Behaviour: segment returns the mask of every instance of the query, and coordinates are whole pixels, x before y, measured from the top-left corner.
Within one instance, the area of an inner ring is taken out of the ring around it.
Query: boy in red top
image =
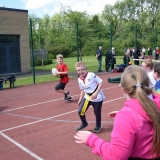
[[[63,62],[63,55],[59,54],[56,56],[56,59],[57,63],[56,67],[58,71],[56,74],[57,74],[57,77],[60,77],[60,83],[55,86],[55,91],[60,92],[58,93],[63,93],[64,95],[64,99],[65,101],[69,101],[73,99],[72,98],[70,95],[70,92],[64,90],[64,89],[66,85],[69,81],[68,73],[69,73],[67,65],[64,63]]]

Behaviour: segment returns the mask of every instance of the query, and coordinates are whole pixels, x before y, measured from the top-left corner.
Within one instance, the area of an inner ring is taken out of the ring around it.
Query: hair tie
[[[141,87],[141,84],[136,84],[136,87]]]

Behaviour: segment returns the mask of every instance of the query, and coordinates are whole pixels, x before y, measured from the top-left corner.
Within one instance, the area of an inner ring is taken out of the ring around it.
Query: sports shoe
[[[81,130],[89,125],[88,124],[87,122],[86,124],[82,124],[75,129],[77,131]]]
[[[64,100],[68,98],[69,96],[70,98],[70,92],[67,92],[67,94],[65,94]]]
[[[96,126],[93,130],[94,133],[97,133],[101,131],[102,127],[103,126]]]
[[[66,100],[64,101],[71,101],[72,99],[72,97],[68,97],[64,99]]]

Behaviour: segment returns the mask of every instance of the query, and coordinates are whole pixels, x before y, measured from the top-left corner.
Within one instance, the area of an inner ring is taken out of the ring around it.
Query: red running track
[[[97,156],[92,154],[90,148],[84,145],[76,144],[73,136],[76,134],[75,127],[80,124],[78,113],[77,115],[78,106],[77,104],[80,92],[78,85],[77,78],[70,80],[69,84],[67,84],[66,89],[70,91],[73,98],[73,102],[64,102],[63,95],[58,93],[54,92],[54,86],[59,82],[53,82],[37,84],[14,88],[1,90],[0,93],[0,145],[0,160],[36,160],[34,159],[43,160],[90,160],[100,160],[101,158]],[[103,127],[100,133],[97,133],[98,136],[108,141],[110,140],[110,134],[112,130],[113,124],[113,118],[109,118],[108,115],[109,111],[118,110],[123,107],[125,99],[118,84],[112,84],[108,83],[108,78],[113,77],[120,76],[120,73],[100,73],[99,75],[103,80],[103,91],[106,97],[103,104],[102,111],[102,125]],[[86,114],[89,125],[84,130],[92,131],[95,125],[95,119],[92,106],[90,107]]]

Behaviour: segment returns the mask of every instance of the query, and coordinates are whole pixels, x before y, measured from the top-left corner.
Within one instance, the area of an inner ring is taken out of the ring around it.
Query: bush
[[[61,45],[55,46],[54,46],[48,50],[48,54],[52,54],[54,59],[55,58],[56,58],[57,53],[58,54],[62,54],[65,58],[66,57],[69,55],[70,51],[68,47],[62,44]]]
[[[42,66],[42,58],[38,57],[37,56],[34,60],[34,66]],[[52,63],[52,59],[46,58],[44,59],[43,60],[43,65],[53,64]],[[31,65],[32,67],[32,63],[31,61]]]
[[[34,66],[41,66],[42,64],[42,58],[36,57],[34,60]],[[32,62],[31,65],[32,67]]]

